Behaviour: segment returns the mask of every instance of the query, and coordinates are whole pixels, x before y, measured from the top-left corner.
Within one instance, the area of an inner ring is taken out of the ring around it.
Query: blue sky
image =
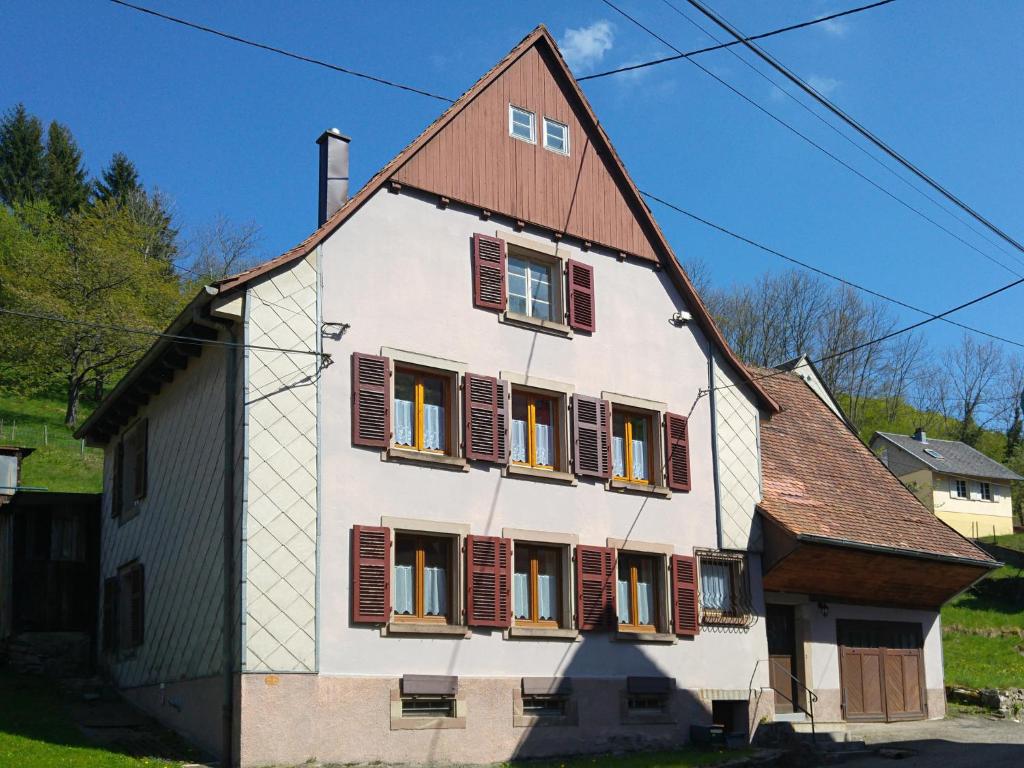
[[[133,158],[146,182],[170,194],[185,229],[221,214],[262,226],[264,255],[273,256],[304,238],[316,225],[316,135],[334,125],[352,137],[352,183],[360,185],[444,109],[440,102],[377,85],[184,29],[98,0],[6,2],[0,27],[0,109],[22,101],[32,113],[70,125],[95,173],[119,150]],[[773,247],[935,312],[1008,282],[1013,276],[885,196],[790,133],[684,60],[629,75],[584,82],[584,89],[638,186]],[[889,6],[763,41],[764,47],[964,199],[1016,237],[1022,238],[1024,145],[1019,136],[1024,119],[1021,2],[899,0]],[[250,38],[456,97],[538,23],[548,24],[580,75],[672,53],[598,0],[499,3],[311,2],[148,0],[142,4]],[[1024,274],[1024,265],[983,240],[885,171],[723,50],[700,58],[705,67],[963,238]],[[763,271],[785,268],[779,261],[656,206],[654,211],[680,258],[703,258],[717,284],[748,281]],[[856,0],[715,0],[713,6],[748,35],[862,4]],[[684,51],[713,43],[660,1],[622,0],[620,5]],[[1024,341],[1023,286],[957,316],[963,322]],[[938,346],[960,335],[956,330],[934,322],[927,334]]]

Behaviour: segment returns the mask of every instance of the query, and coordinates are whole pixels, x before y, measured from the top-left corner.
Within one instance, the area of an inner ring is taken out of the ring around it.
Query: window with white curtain
[[[659,622],[658,605],[658,558],[654,556],[637,555],[620,552],[618,558],[618,567],[616,600],[619,628],[631,631],[656,631]]]
[[[701,607],[726,614],[734,613],[734,563],[730,561],[702,559],[700,573],[701,595]]]
[[[613,473],[616,479],[638,483],[650,483],[652,474],[651,439],[651,416],[627,411],[613,406],[612,454],[613,464]]]
[[[397,619],[445,622],[449,621],[452,583],[451,572],[451,556],[452,542],[450,537],[397,532],[395,536],[394,597],[394,612]]]
[[[537,468],[555,470],[559,468],[560,451],[559,438],[559,398],[519,390],[513,387],[510,429],[510,445],[511,461],[516,464]]]
[[[395,373],[393,414],[394,442],[398,446],[436,453],[448,453],[449,385],[448,377],[417,370],[398,368]]]
[[[558,547],[542,546],[516,542],[514,558],[513,593],[513,613],[517,624],[547,626],[560,626],[562,578],[561,570],[562,552]]]

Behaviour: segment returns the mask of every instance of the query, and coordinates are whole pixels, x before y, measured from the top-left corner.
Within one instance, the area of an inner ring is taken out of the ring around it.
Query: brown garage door
[[[838,621],[837,632],[840,649],[840,666],[843,708],[846,719],[852,721],[886,721],[920,719],[926,716],[921,628],[919,624],[887,622]]]

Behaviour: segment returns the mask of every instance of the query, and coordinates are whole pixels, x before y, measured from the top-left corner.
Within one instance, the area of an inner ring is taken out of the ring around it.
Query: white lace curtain
[[[637,603],[638,623],[642,625],[653,625],[652,617],[654,613],[653,596],[653,584],[643,581],[637,581]],[[617,583],[617,610],[619,624],[630,624],[631,591],[629,582],[619,579]]]
[[[438,567],[424,567],[424,615],[442,616],[447,614],[447,581],[445,569]],[[414,567],[410,565],[397,565],[395,569],[395,613],[402,615],[413,615],[415,600]]]
[[[730,610],[732,606],[732,587],[729,563],[711,562],[701,562],[701,602],[704,607],[725,612]]]
[[[550,425],[542,424],[535,424],[536,461],[538,465],[547,466],[554,466],[554,433]],[[527,439],[528,425],[526,421],[513,419],[511,425],[511,457],[512,461],[524,463],[528,461],[528,443]]]
[[[557,607],[556,580],[552,575],[538,574],[537,592],[538,612],[538,620],[554,620]],[[529,573],[515,573],[513,586],[514,600],[514,614],[517,619],[530,619],[530,608]]]
[[[440,405],[433,405],[424,403],[423,410],[424,448],[428,450],[445,450],[445,408]],[[395,441],[397,445],[415,446],[415,405],[412,401],[395,398],[394,407],[394,423]]]
[[[633,439],[631,443],[632,453],[632,477],[639,480],[648,480],[648,469],[647,446],[644,440]],[[613,468],[614,474],[619,477],[626,477],[625,466],[625,441],[623,437],[612,437]]]

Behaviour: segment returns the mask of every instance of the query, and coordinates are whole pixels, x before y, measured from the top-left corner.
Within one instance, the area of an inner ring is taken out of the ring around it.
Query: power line
[[[106,330],[169,339],[173,341],[200,346],[205,345],[314,356],[327,360],[331,359],[329,354],[311,350],[295,349],[231,342],[172,334],[140,328],[98,323],[38,313],[29,312],[0,307],[0,313],[30,319],[60,323],[102,330]]]
[[[752,239],[737,233],[648,192],[639,190],[643,196],[706,226],[737,240],[815,273],[875,297],[930,317],[939,319],[970,332],[1018,347],[1024,348],[1024,343],[987,332],[944,317],[939,317],[928,311],[864,286],[786,254]]]
[[[120,0],[108,0],[114,4],[195,30],[211,34],[235,42],[288,57],[300,61],[373,82],[382,85],[399,89],[448,103],[454,103],[453,99],[418,88],[340,66],[318,59],[241,37],[236,35],[170,15],[142,6]]]
[[[732,56],[841,138],[908,187],[924,197],[1005,255],[1012,255],[987,235],[896,171],[790,92],[776,82],[757,67],[735,51],[731,47],[741,43],[737,39],[726,44],[704,27],[667,0],[662,0],[670,9],[683,18],[690,24],[714,41],[717,45],[705,50],[715,50],[727,48]],[[761,35],[746,39],[753,40],[767,35]],[[821,18],[819,21],[835,17]],[[673,61],[679,57],[669,57]]]
[[[756,44],[748,40],[725,20],[698,0],[687,0],[691,5],[717,24],[760,58],[869,141],[931,187],[940,194],[1020,252],[1024,254],[1024,246],[943,186],[843,110],[829,100]]]
[[[604,77],[645,68],[727,48],[741,44],[738,40],[725,43],[718,41],[716,45],[653,60],[576,78],[580,82]],[[766,38],[815,25],[889,4],[895,0],[881,0],[870,4],[850,9],[752,36],[745,40],[753,41]]]
[[[972,250],[1011,273],[1019,277],[1024,275],[969,242],[922,211],[879,184],[789,123],[784,120],[692,58],[683,59],[692,64],[755,108],[855,175],[898,203],[938,228]],[[601,1],[635,25],[668,47],[680,53],[679,49],[635,18],[608,0]]]

